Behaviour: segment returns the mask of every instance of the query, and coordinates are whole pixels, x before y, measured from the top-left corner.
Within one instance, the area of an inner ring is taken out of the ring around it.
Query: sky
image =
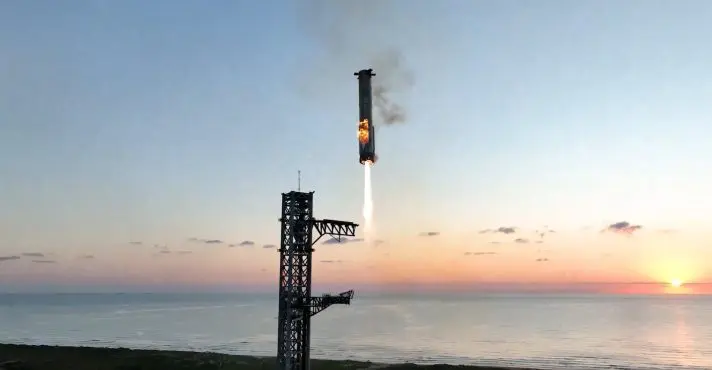
[[[362,222],[364,168],[358,163],[357,137],[358,105],[356,71],[371,66],[406,113],[406,122],[383,126],[375,114],[378,161],[373,168],[374,228],[378,243],[355,241],[338,244],[317,242],[313,278],[320,287],[438,287],[442,289],[573,289],[584,286],[616,292],[668,292],[673,278],[688,283],[674,292],[712,292],[712,260],[712,176],[707,168],[712,156],[712,103],[712,52],[706,46],[711,29],[712,3],[704,1],[444,1],[406,0],[350,2],[340,1],[124,1],[90,0],[67,3],[39,0],[0,2],[0,290],[143,289],[272,289],[277,287],[280,193],[297,189],[297,170],[301,171],[301,190],[315,191],[315,217]],[[383,62],[397,55],[399,64]]]

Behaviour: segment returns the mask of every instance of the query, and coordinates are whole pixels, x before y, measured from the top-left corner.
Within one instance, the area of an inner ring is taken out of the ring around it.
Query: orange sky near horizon
[[[315,247],[313,277],[315,284],[347,287],[351,285],[391,287],[426,286],[460,290],[504,290],[524,286],[528,289],[580,290],[610,293],[643,294],[678,293],[705,294],[712,293],[709,286],[689,283],[711,281],[710,254],[703,246],[692,243],[684,236],[641,231],[631,236],[593,231],[557,231],[542,238],[532,230],[520,230],[512,234],[485,234],[475,231],[467,234],[399,237],[391,235],[385,243],[374,246],[359,241],[338,245],[318,243]],[[158,248],[146,245],[115,248],[87,248],[74,250],[75,255],[93,254],[93,260],[57,255],[55,264],[34,264],[27,260],[3,261],[0,275],[5,282],[65,282],[69,284],[100,284],[119,283],[150,286],[171,285],[193,286],[208,290],[210,286],[237,284],[269,287],[277,281],[278,253],[275,248],[265,248],[261,245],[237,247],[198,245],[183,241],[183,246],[174,248],[170,254],[162,254]],[[673,278],[689,284],[675,289],[668,287]],[[516,238],[527,239],[528,243],[516,243]]]

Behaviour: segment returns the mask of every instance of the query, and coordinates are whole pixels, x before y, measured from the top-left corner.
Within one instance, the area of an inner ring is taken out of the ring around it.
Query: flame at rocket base
[[[371,172],[372,162],[367,160],[364,164],[364,202],[363,206],[364,228],[364,238],[367,243],[373,243],[373,204],[372,191]]]

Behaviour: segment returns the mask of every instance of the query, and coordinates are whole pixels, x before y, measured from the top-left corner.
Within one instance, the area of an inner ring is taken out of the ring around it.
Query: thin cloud
[[[276,245],[272,244],[266,244],[262,246],[262,248],[267,249],[272,249],[276,248]]]
[[[529,243],[529,240],[524,238],[518,238],[514,240],[515,243],[524,244]]]
[[[385,244],[386,242],[386,241],[378,239],[373,242],[374,245],[378,245]]]
[[[674,229],[662,229],[658,231],[658,232],[662,234],[674,234],[678,233],[678,230]]]
[[[464,254],[467,256],[478,256],[491,255],[495,255],[498,253],[494,252],[465,252]]]
[[[140,241],[130,241],[129,244],[134,245],[141,245],[144,244]]]
[[[480,234],[491,233],[496,233],[511,234],[516,232],[516,227],[507,227],[503,226],[495,229],[484,229],[479,231]]]
[[[496,233],[498,233],[509,234],[516,233],[516,227],[500,227],[493,231]]]
[[[78,258],[82,259],[95,259],[95,256],[91,255],[83,255]]]
[[[32,260],[33,263],[44,264],[53,264],[57,262],[53,260],[52,260]]]
[[[336,238],[331,238],[326,240],[321,244],[340,244],[353,243],[362,242],[365,240],[362,238],[354,238],[350,239],[345,237],[342,237],[338,239]]]
[[[245,240],[241,242],[236,244],[229,244],[228,247],[232,247],[249,246],[254,246],[256,242],[248,240]]]
[[[223,244],[224,242],[223,240],[217,239],[203,239],[192,237],[187,239],[189,240],[187,241],[191,242],[209,244]]]
[[[181,250],[174,252],[179,255],[183,255],[192,254],[192,251],[188,250]]]
[[[539,258],[534,261],[538,262],[547,262],[550,260],[547,258]]]
[[[42,253],[36,252],[25,252],[20,254],[23,256],[28,257],[39,257],[41,258],[46,256]]]
[[[490,241],[489,244],[493,244],[495,245],[502,244],[498,241]]]
[[[422,232],[418,235],[425,237],[432,237],[440,235],[440,232],[432,231],[428,231],[430,232]]]
[[[535,243],[540,244],[541,244],[545,241],[541,240],[536,240]]]
[[[21,259],[21,257],[20,256],[16,256],[12,255],[14,256],[0,256],[0,262],[6,261],[17,260]]]
[[[154,247],[155,248],[159,250],[158,254],[170,254],[171,252],[169,247],[167,246],[169,245],[161,245],[155,244]]]
[[[626,221],[620,221],[622,222],[617,222],[609,225],[604,229],[600,232],[610,232],[623,235],[631,235],[638,230],[642,229],[642,225],[635,225],[630,223]]]
[[[324,263],[341,263],[344,261],[340,260],[322,260],[319,262]]]

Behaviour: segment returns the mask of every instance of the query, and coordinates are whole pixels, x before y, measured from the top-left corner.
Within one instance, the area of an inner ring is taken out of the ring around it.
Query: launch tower
[[[278,332],[278,345],[277,358],[279,370],[310,370],[310,318],[333,304],[350,304],[354,291],[350,290],[336,295],[325,294],[317,297],[311,297],[312,258],[313,246],[321,237],[327,235],[339,240],[345,236],[354,236],[357,224],[351,222],[322,219],[318,220],[313,218],[313,192],[292,191],[282,194],[282,214],[280,220],[281,228],[279,295]],[[313,239],[314,231],[318,235]]]

